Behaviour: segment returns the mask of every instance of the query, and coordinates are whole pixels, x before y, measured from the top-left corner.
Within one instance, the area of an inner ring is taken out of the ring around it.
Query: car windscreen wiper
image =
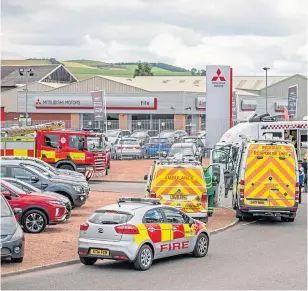
[[[103,221],[100,223],[105,224],[120,224],[118,222],[112,221]]]

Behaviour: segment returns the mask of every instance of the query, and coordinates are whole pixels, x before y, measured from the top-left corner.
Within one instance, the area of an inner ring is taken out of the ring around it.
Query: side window
[[[3,166],[4,165],[1,165],[0,170],[0,174],[1,178],[4,177],[8,177],[7,172],[7,167]]]
[[[11,169],[11,175],[13,178],[26,180],[30,180],[32,176],[32,174],[28,171],[24,169],[15,167],[14,167],[12,168]]]
[[[162,210],[167,219],[167,223],[182,224],[189,223],[189,219],[187,215],[186,215],[180,211],[176,209],[170,208],[162,208]]]
[[[144,214],[143,222],[146,223],[163,223],[164,221],[163,215],[162,214],[160,210],[161,209],[154,209],[147,211],[145,215]]]
[[[44,138],[44,145],[48,147],[54,148],[58,148],[59,144],[59,136],[57,135],[48,134],[50,135],[45,135]]]
[[[83,150],[84,146],[84,138],[83,136],[75,135],[71,135],[69,138],[69,146],[70,148],[74,148],[79,150]]]

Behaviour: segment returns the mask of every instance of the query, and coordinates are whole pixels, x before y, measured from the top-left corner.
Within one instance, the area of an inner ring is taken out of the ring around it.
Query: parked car
[[[55,168],[49,164],[44,161],[37,158],[32,157],[20,156],[3,156],[2,155],[1,160],[24,160],[31,161],[47,169],[57,175],[68,176],[70,176],[78,178],[78,179],[86,181],[86,177],[81,173],[74,171],[62,169]]]
[[[180,156],[184,158],[192,158],[197,161],[200,161],[202,164],[202,154],[198,149],[195,144],[196,143],[176,143],[172,145],[168,154],[167,155],[168,158],[174,158],[178,156]]]
[[[78,252],[81,263],[85,265],[94,265],[96,261],[105,259],[132,262],[137,270],[146,271],[151,267],[153,260],[184,254],[190,254],[195,257],[201,258],[207,255],[210,243],[209,234],[205,224],[188,216],[181,211],[173,207],[161,205],[159,199],[139,198],[133,198],[127,197],[119,199],[118,203],[106,206],[95,211],[84,223],[80,225],[80,230]],[[172,228],[166,227],[169,224]]]
[[[143,149],[138,140],[134,138],[129,137],[127,138],[118,139],[116,144],[114,146],[113,151],[113,155],[115,159],[132,158],[141,159],[143,156]]]
[[[48,171],[40,172],[32,166],[27,165],[22,162],[15,160],[17,161],[1,161],[1,177],[6,177],[19,179],[27,182],[42,190],[46,191],[53,192],[60,194],[70,199],[71,204],[73,208],[82,206],[85,203],[88,196],[83,186],[78,182],[73,181],[67,178],[65,179],[59,179],[51,175]]]
[[[105,135],[108,139],[108,143],[110,147],[115,144],[116,140],[120,139],[124,137],[127,137],[131,135],[131,132],[128,130],[123,130],[117,129],[115,130],[107,130],[107,133],[106,131]]]
[[[182,137],[180,141],[182,143],[194,143],[197,147],[199,151],[200,151],[203,156],[205,149],[205,148],[204,144],[201,139],[197,136],[184,136],[186,137]]]
[[[12,208],[19,208],[22,210],[21,213],[16,214],[15,216],[22,226],[25,232],[34,233],[40,233],[45,229],[47,225],[52,225],[62,223],[66,220],[66,208],[64,203],[58,198],[53,196],[40,193],[28,193],[19,188],[16,187],[7,181],[0,180],[1,192],[4,197],[8,200],[8,202]]]
[[[138,130],[134,131],[130,137],[133,138],[137,139],[140,145],[143,145],[147,143],[150,137],[147,130]]]
[[[1,238],[0,242],[1,248],[1,260],[7,259],[11,259],[11,262],[17,263],[21,263],[23,261],[24,255],[25,240],[24,233],[20,225],[16,220],[15,215],[20,215],[22,211],[20,208],[16,208],[12,209],[7,201],[2,194],[0,194],[1,216]]]
[[[179,139],[183,137],[188,135],[186,131],[182,130],[165,130],[160,133],[159,136],[162,137],[168,138],[171,143],[175,143],[179,141]]]
[[[149,157],[152,158],[163,156],[164,154],[168,154],[169,150],[170,150],[171,144],[168,138],[154,137],[152,137],[146,145],[144,150],[145,152],[144,156],[147,158]]]
[[[2,178],[2,180],[6,181],[18,188],[19,188],[29,194],[34,193],[42,193],[48,195],[54,196],[58,198],[65,204],[67,212],[66,219],[70,218],[72,207],[70,200],[66,197],[60,194],[53,192],[46,191],[48,192],[46,192],[41,190],[30,184],[18,179],[12,178]]]

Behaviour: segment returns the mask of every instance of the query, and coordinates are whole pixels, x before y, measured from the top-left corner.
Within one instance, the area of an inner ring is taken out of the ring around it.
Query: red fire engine
[[[5,128],[1,128],[1,156],[23,156],[36,157],[52,165],[56,168],[66,169],[81,172],[89,179],[94,176],[98,176],[107,175],[110,161],[107,161],[108,155],[106,148],[105,138],[103,134],[90,132],[64,130],[64,122],[53,122],[44,124],[32,126]]]

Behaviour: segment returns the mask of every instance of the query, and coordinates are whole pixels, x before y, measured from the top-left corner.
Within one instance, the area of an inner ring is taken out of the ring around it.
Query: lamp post
[[[268,93],[267,91],[268,87],[267,82],[268,84],[268,73],[267,73],[270,68],[268,67],[264,67],[263,70],[265,71],[266,77],[266,113],[268,113],[268,99],[267,101],[268,97]]]
[[[26,68],[28,69],[23,68],[19,68],[19,72],[20,76],[25,76],[26,78],[26,90],[25,88],[26,94],[26,125],[28,125],[28,78],[29,76],[33,76],[34,74],[33,69],[31,68]]]

